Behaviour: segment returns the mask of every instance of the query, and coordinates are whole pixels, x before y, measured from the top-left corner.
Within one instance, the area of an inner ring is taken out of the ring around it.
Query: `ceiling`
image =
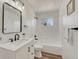
[[[61,0],[29,0],[29,1],[33,8],[35,12],[39,12],[48,11],[54,11],[59,9],[61,2]]]

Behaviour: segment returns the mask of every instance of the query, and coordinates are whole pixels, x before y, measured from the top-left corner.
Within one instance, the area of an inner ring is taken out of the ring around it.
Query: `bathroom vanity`
[[[21,27],[25,25],[24,22],[25,22],[26,22],[26,26],[28,21],[29,22],[30,22],[29,24],[33,25],[31,23],[33,20],[33,19],[29,21],[29,20],[30,19],[34,17],[32,15],[31,17],[31,12],[29,11],[30,9],[30,8],[25,5],[24,5],[21,7],[21,5],[19,6],[17,4],[17,7],[16,6],[16,3],[12,1],[12,3],[7,3],[10,1],[6,2],[3,2],[1,6],[2,8],[2,12],[1,10],[2,19],[1,17],[2,21],[2,24],[1,22],[2,26],[1,25],[2,32],[0,32],[0,35],[2,33],[1,39],[2,38],[0,41],[0,59],[34,59],[34,45],[33,47],[34,43],[34,39],[32,38],[27,38],[27,37],[31,37],[31,34],[28,34],[33,32],[31,30],[32,28],[33,27],[28,25],[30,27],[25,29],[24,27]],[[25,39],[21,39],[22,36],[21,33],[26,33],[22,35],[25,35],[27,33],[28,36],[25,38],[23,37]],[[21,10],[20,9],[16,8],[18,7],[20,8],[25,7],[25,8]],[[16,40],[14,39],[19,38],[19,34],[18,36],[19,33],[20,35],[21,36],[19,40],[18,39]],[[24,9],[28,9],[29,8],[29,9],[28,11]],[[24,30],[28,30],[29,31],[24,31]],[[27,12],[28,15],[26,15]],[[26,18],[30,18],[28,19]],[[23,22],[21,21],[25,21]],[[10,39],[7,39],[8,38]]]
[[[0,43],[0,59],[34,59],[34,45],[33,47],[34,43],[34,39],[29,39],[31,38],[27,39],[20,40],[16,42],[12,42],[4,43]]]

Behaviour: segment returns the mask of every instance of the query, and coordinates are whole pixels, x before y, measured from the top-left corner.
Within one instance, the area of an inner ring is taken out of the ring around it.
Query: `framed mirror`
[[[22,30],[22,12],[16,8],[9,4],[5,2],[3,5],[2,19],[2,32],[6,34],[7,33],[12,33],[21,32]]]

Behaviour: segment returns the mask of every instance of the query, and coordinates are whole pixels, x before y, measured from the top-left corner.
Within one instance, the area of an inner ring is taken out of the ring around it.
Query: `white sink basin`
[[[23,40],[19,40],[12,42],[10,42],[10,44],[15,45],[19,45],[29,40],[30,39],[21,39]]]
[[[6,41],[4,42],[0,42],[0,48],[4,48],[12,51],[15,51],[25,45],[29,43],[34,39],[32,38],[28,38],[30,39],[23,39],[12,42],[6,42]]]
[[[0,44],[10,44],[8,43],[12,44],[16,44],[17,45],[25,41],[28,41],[28,39],[20,39],[22,40],[18,40],[13,42],[6,41],[4,40],[0,41]]]
[[[0,44],[6,44],[10,42],[6,41],[2,40],[1,39]]]

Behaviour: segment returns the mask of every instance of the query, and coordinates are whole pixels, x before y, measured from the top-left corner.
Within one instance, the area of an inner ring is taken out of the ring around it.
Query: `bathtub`
[[[58,55],[62,55],[62,46],[60,45],[48,44],[43,44],[42,43],[43,47],[42,51],[45,52],[54,54]]]

